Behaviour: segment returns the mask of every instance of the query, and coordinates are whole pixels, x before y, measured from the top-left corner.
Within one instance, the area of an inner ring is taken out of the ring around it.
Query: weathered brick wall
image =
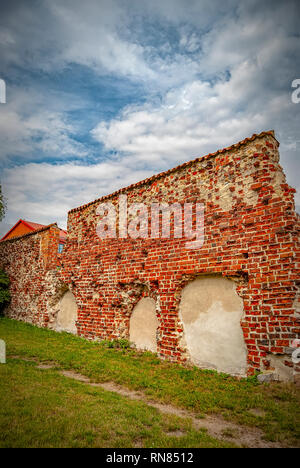
[[[8,317],[29,322],[41,326],[47,326],[49,319],[49,311],[48,302],[53,292],[53,287],[60,282],[57,269],[58,257],[57,253],[59,238],[59,230],[56,225],[52,225],[46,228],[12,239],[0,243],[0,267],[6,271],[10,278],[11,284],[10,288],[11,294],[11,301],[5,312]]]
[[[159,305],[157,312],[160,325],[158,332],[158,351],[161,356],[174,360],[185,360],[188,354],[180,345],[183,329],[179,319],[178,308],[182,289],[188,282],[202,274],[220,274],[238,281],[238,292],[243,299],[245,315],[242,326],[248,350],[249,373],[269,366],[269,353],[285,354],[285,350],[299,331],[295,309],[296,294],[299,286],[299,239],[299,218],[294,209],[293,189],[286,184],[285,177],[279,163],[278,144],[272,133],[268,132],[244,141],[230,148],[191,162],[74,210],[69,213],[69,238],[64,252],[62,274],[65,282],[71,285],[79,306],[78,325],[78,334],[90,338],[107,338],[128,337],[129,320],[132,309],[142,296],[154,297]],[[127,194],[129,203],[142,202],[148,205],[154,202],[203,202],[205,206],[205,241],[203,247],[197,250],[185,250],[185,239],[99,239],[96,234],[96,227],[100,217],[95,213],[100,202],[109,201],[117,206],[119,193]]]
[[[294,209],[294,189],[289,187],[279,163],[278,144],[272,132],[265,132],[231,147],[180,166],[71,211],[68,220],[68,238],[60,262],[60,289],[64,283],[75,295],[78,308],[77,330],[79,335],[92,339],[128,338],[130,316],[135,305],[144,296],[156,299],[158,323],[158,352],[161,357],[183,362],[189,358],[183,343],[183,327],[178,312],[182,289],[192,280],[206,274],[218,274],[237,282],[237,291],[243,301],[245,315],[241,323],[248,352],[248,374],[274,366],[271,355],[283,356],[284,365],[293,367],[286,349],[299,334],[299,218]],[[185,239],[135,239],[101,239],[95,234],[99,216],[96,211],[101,202],[111,202],[117,207],[120,193],[128,195],[128,204],[141,202],[149,206],[153,203],[203,203],[205,207],[205,240],[202,249],[190,250],[185,249]],[[34,259],[37,251],[33,237],[0,246],[1,255],[9,244],[9,254],[5,254],[5,266],[12,279],[13,300],[8,312],[10,316],[25,319],[34,315],[34,322],[44,325],[51,319],[51,295],[57,295],[57,271],[52,268],[43,286],[43,267]],[[26,271],[26,265],[33,262],[37,267]],[[26,309],[22,308],[22,303],[26,299]]]

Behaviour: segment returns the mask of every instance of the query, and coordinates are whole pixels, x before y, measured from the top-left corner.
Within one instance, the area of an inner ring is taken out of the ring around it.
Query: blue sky
[[[6,217],[0,225],[0,234],[4,232],[20,218],[47,224],[56,221],[62,228],[66,226],[68,210],[163,170],[224,147],[264,130],[274,129],[280,144],[281,162],[290,185],[297,188],[296,201],[299,210],[299,147],[300,104],[294,104],[291,99],[293,79],[300,78],[300,36],[299,32],[300,2],[293,0],[271,1],[155,0],[85,0],[33,0],[29,2],[13,0],[1,6],[0,27],[0,77],[6,81],[8,102],[0,105],[0,178],[8,206]]]

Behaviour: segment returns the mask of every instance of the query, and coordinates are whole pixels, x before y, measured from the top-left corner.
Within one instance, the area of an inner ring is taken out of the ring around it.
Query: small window
[[[60,243],[58,247],[58,253],[62,253],[64,246],[64,244]]]

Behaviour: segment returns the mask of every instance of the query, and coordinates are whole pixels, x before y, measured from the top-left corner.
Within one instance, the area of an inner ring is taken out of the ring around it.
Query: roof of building
[[[38,223],[31,222],[26,220],[20,220],[18,223],[21,221],[25,224],[33,229],[33,230],[37,230],[42,228],[46,226]]]
[[[0,241],[2,241],[6,240],[11,233],[21,224],[25,226],[32,232],[43,230],[49,226],[21,219],[0,239]],[[67,231],[60,229],[60,242],[64,243],[66,240],[67,235]],[[20,237],[18,236],[17,236],[15,237]]]
[[[210,153],[206,155],[189,161],[168,170],[154,175],[149,178],[143,180],[138,182],[122,188],[110,194],[101,197],[93,201],[78,207],[72,209],[68,212],[70,213],[82,210],[96,203],[98,203],[113,196],[115,196],[130,189],[141,186],[154,181],[160,178],[170,174],[193,164],[198,161],[207,159],[229,151],[235,150],[248,143],[258,138],[261,138],[265,136],[270,136],[277,142],[278,147],[280,143],[276,140],[274,130],[264,131],[259,134],[254,134],[250,137],[246,138],[239,142],[228,147],[218,150],[214,153]]]

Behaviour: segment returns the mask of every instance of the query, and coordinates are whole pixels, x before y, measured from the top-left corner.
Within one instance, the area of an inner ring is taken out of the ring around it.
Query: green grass
[[[95,343],[64,333],[60,334],[2,317],[0,321],[0,337],[6,341],[8,354],[36,358],[40,361],[55,361],[61,368],[74,370],[89,377],[96,382],[112,381],[132,389],[141,390],[151,399],[187,409],[200,418],[207,413],[221,414],[224,418],[238,423],[261,428],[264,432],[266,440],[279,441],[287,441],[292,445],[297,445],[299,440],[299,392],[293,384],[274,383],[270,384],[258,384],[255,378],[239,380],[224,374],[192,368],[185,368],[179,365],[160,360],[152,353],[141,353],[127,348],[123,342],[121,348],[108,347],[107,343]],[[90,432],[90,446],[115,447],[134,446],[134,440],[141,440],[142,446],[169,447],[211,446],[219,443],[208,437],[203,431],[195,432],[190,428],[184,437],[169,437],[165,435],[165,428],[169,423],[171,417],[163,416],[142,403],[131,402],[121,397],[99,389],[96,390],[78,382],[71,382],[53,371],[42,371],[35,369],[32,364],[9,361],[8,366],[0,366],[1,374],[1,392],[5,399],[9,395],[9,413],[6,420],[13,418],[18,427],[15,433],[20,434],[19,441],[30,446],[31,434],[27,435],[32,419],[29,414],[40,414],[40,409],[32,413],[33,409],[29,405],[37,388],[39,389],[41,401],[46,405],[45,412],[51,414],[54,410],[55,418],[59,417],[60,431],[56,427],[54,419],[49,416],[49,425],[47,430],[41,430],[39,424],[36,430],[43,433],[35,438],[35,443],[58,446],[59,440],[55,438],[57,433],[67,432],[61,443],[65,446],[71,446],[73,438],[72,432],[79,425],[78,431]],[[107,423],[100,421],[106,428],[103,434],[109,434],[107,441],[103,435],[95,435],[92,428],[94,423],[97,433],[97,407],[102,415],[105,410]],[[129,436],[126,432],[131,411],[136,413],[136,431]],[[150,418],[151,413],[156,422],[145,432],[143,417]],[[28,422],[24,430],[18,414],[22,410],[28,413]],[[82,421],[76,423],[77,397],[81,402]],[[84,409],[90,405],[95,419],[89,423]],[[14,400],[18,395],[24,406],[14,408]],[[73,442],[79,445],[87,443],[84,437]],[[6,414],[1,412],[1,433]],[[120,431],[125,430],[124,434],[116,434],[116,424],[120,426]],[[9,431],[8,440],[12,444],[12,439],[14,431]],[[2,379],[5,372],[11,372],[9,379]],[[22,387],[22,379],[26,377],[26,387]],[[126,414],[121,408],[125,405],[127,409]],[[252,413],[252,409],[259,410],[258,414]],[[127,415],[122,423],[123,414]],[[182,424],[179,419],[176,424]]]
[[[37,448],[50,447],[107,447],[111,448],[134,447],[230,447],[231,444],[218,441],[212,438],[203,430],[197,431],[192,428],[190,420],[182,419],[172,415],[162,415],[155,409],[141,402],[133,401],[116,394],[63,377],[53,370],[38,370],[33,363],[16,360],[9,360],[7,365],[0,365],[1,384],[0,399],[0,448],[13,447]],[[183,435],[179,437],[172,436],[172,432],[179,430]]]

